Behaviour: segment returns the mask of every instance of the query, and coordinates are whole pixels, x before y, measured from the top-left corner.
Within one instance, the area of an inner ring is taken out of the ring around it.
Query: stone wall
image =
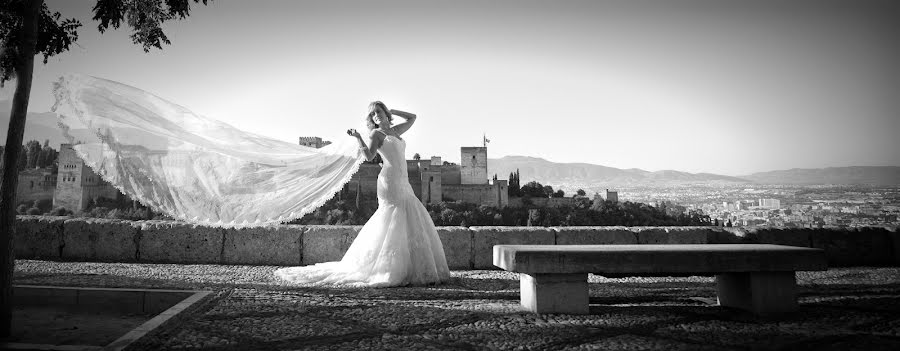
[[[444,201],[462,201],[468,203],[498,207],[500,205],[495,188],[497,186],[490,184],[442,184],[442,195]]]
[[[443,185],[456,184],[461,184],[461,170],[459,165],[441,165],[441,181]]]
[[[26,259],[119,262],[236,264],[263,265],[303,265],[340,260],[362,226],[314,226],[284,225],[266,228],[226,229],[197,226],[173,221],[131,221],[85,218],[18,216],[15,243],[15,258]],[[824,249],[830,266],[900,266],[900,235],[895,228],[825,229],[786,229],[762,228],[751,230],[715,227],[437,227],[451,269],[497,269],[492,264],[492,246],[499,244],[704,244],[767,243]]]
[[[19,173],[16,194],[16,201],[20,203],[25,201],[34,200],[52,200],[56,186],[56,174],[52,173],[49,169],[33,169]]]

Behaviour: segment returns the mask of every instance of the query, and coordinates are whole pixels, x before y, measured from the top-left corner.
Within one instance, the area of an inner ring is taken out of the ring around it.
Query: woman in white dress
[[[416,115],[396,110],[389,110],[380,100],[370,104],[366,122],[370,130],[367,143],[356,130],[351,129],[346,132],[356,138],[365,157],[370,161],[379,153],[384,163],[377,180],[378,209],[362,228],[341,261],[316,264],[311,266],[282,268],[274,272],[277,276],[295,283],[313,285],[334,285],[378,287],[434,284],[449,280],[449,271],[442,245],[430,215],[415,194],[408,180],[405,152],[406,142],[401,136],[415,123]],[[403,123],[392,125],[394,115],[406,119]]]
[[[406,112],[392,111],[407,121],[393,127],[391,111],[379,102],[371,103],[366,121],[370,130],[368,144],[354,129],[347,132],[357,140],[343,139],[318,149],[303,146],[240,130],[226,123],[200,115],[151,93],[117,82],[85,75],[67,74],[54,83],[55,111],[59,116],[59,126],[78,156],[107,182],[132,199],[181,221],[200,225],[229,228],[270,226],[301,217],[319,207],[344,187],[363,161],[381,154],[384,164],[376,185],[379,207],[363,228],[342,261],[276,270],[278,276],[295,283],[370,286],[392,286],[438,283],[448,279],[449,272],[442,246],[430,216],[415,195],[408,181],[404,141],[401,136],[415,122],[415,116]]]

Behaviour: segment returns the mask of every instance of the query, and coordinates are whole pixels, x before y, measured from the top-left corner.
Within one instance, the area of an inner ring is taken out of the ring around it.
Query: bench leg
[[[536,313],[587,314],[589,309],[588,296],[587,273],[571,274],[530,274],[520,273],[520,292],[521,304],[529,311]]]
[[[718,301],[720,306],[732,307],[750,311],[758,315],[770,315],[793,311],[797,310],[797,299],[795,273],[791,272],[751,272],[720,274],[716,276]]]

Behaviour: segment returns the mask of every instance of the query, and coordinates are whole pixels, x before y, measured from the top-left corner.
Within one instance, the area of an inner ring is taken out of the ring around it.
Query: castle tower
[[[422,169],[421,178],[422,176],[422,188],[421,199],[423,204],[433,204],[442,202],[443,195],[442,192],[442,185],[441,181],[442,165],[439,157],[430,159],[432,160],[424,160],[419,162],[420,169]]]
[[[493,180],[492,184],[495,195],[496,202],[495,206],[502,208],[509,205],[508,188],[508,180]]]
[[[53,197],[53,207],[63,207],[70,211],[77,212],[85,209],[92,199],[99,197],[114,199],[121,194],[116,189],[104,181],[87,166],[77,155],[71,144],[61,144],[58,160],[58,169],[56,187]]]
[[[461,160],[460,164],[461,184],[488,184],[487,169],[487,147],[461,147]]]
[[[606,201],[617,202],[618,202],[618,192],[616,191],[609,191],[609,189],[606,189]]]

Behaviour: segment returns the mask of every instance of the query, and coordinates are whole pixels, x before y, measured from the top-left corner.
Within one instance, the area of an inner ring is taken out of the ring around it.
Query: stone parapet
[[[467,227],[451,227],[438,227],[437,231],[443,246],[448,265],[450,269],[461,270],[468,270],[472,269],[474,265],[473,258],[474,247],[473,232]]]
[[[305,227],[297,225],[282,225],[272,227],[224,229],[224,242],[222,250],[222,262],[232,264],[263,265],[281,265],[290,266],[303,264],[302,257],[302,251],[303,245],[302,240]]]
[[[89,218],[66,219],[63,224],[61,259],[77,261],[125,262],[137,262],[140,233],[136,222],[121,220]],[[17,234],[16,241],[21,238]],[[38,242],[31,245],[40,245]]]
[[[498,244],[539,245],[551,245],[556,243],[556,229],[547,227],[515,227],[493,226],[487,226],[485,227],[472,227],[468,228],[473,232],[473,242],[474,250],[472,259],[475,269],[493,269],[497,268],[493,264],[493,246]]]
[[[283,225],[261,228],[226,229],[197,226],[177,221],[131,221],[106,219],[30,216],[18,216],[15,243],[15,258],[27,259],[118,262],[267,265],[304,265],[341,260],[363,226],[317,226]],[[806,229],[783,228],[661,227],[437,227],[450,269],[493,269],[492,250],[494,245],[505,244],[584,245],[615,244],[733,244],[748,243],[775,244],[824,249],[830,266],[900,266],[900,235],[896,228]]]

